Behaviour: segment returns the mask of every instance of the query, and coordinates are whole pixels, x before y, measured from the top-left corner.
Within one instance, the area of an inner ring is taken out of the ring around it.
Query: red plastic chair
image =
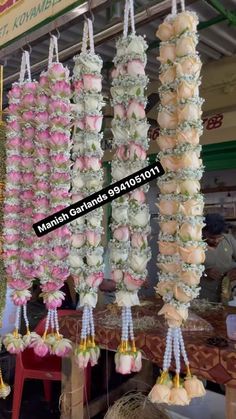
[[[48,355],[42,358],[36,355],[32,349],[28,348],[21,353],[16,355],[16,363],[15,372],[14,389],[12,413],[12,419],[18,419],[20,415],[20,411],[23,388],[25,379],[35,379],[43,381],[44,389],[44,394],[45,400],[49,402],[51,401],[52,387],[52,381],[61,381],[61,369],[62,363],[60,357],[53,355]],[[85,372],[85,387],[84,400],[90,400],[90,382],[91,366],[89,364]],[[45,326],[46,318],[43,318],[39,323],[35,329],[35,332],[41,335],[43,334]],[[58,310],[58,317],[74,314],[76,310]]]

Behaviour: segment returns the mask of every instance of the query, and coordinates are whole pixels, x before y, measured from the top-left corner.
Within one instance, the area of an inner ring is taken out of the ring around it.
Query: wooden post
[[[83,405],[84,383],[84,371],[77,366],[73,352],[69,358],[62,358],[62,384],[61,407],[61,419],[83,419]]]
[[[226,419],[235,419],[236,417],[236,387],[231,387],[230,385],[226,385]]]

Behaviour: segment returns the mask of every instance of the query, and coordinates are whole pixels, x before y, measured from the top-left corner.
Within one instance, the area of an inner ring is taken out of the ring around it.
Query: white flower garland
[[[115,156],[112,162],[112,177],[114,182],[123,178],[146,166],[147,162],[146,154],[148,147],[147,131],[149,127],[145,113],[146,100],[145,91],[148,79],[144,72],[147,59],[146,54],[147,44],[143,37],[135,35],[134,24],[134,18],[133,1],[127,0],[125,4],[124,25],[124,32],[123,37],[119,39],[116,45],[117,51],[114,60],[115,67],[112,72],[112,83],[111,92],[114,111],[114,118],[112,122],[112,129],[114,141]],[[145,194],[148,190],[148,185],[137,189],[128,195],[112,202],[112,222],[111,226],[113,235],[110,245],[110,257],[113,279],[117,284],[116,301],[122,308],[122,328],[121,343],[115,358],[117,372],[124,374],[141,369],[141,353],[136,349],[133,330],[131,306],[139,304],[138,291],[148,275],[146,267],[151,255],[147,240],[150,229],[149,222],[150,216]],[[128,26],[129,14],[131,18],[132,33],[128,34]]]
[[[72,201],[75,202],[101,189],[103,185],[103,172],[101,159],[103,155],[101,147],[102,133],[101,135],[103,98],[101,93],[102,85],[101,71],[103,63],[100,57],[94,51],[92,22],[89,18],[84,24],[83,45],[81,54],[74,57],[75,64],[73,73],[74,101],[73,109],[75,120],[75,128],[72,153],[73,164],[72,173]],[[85,368],[89,362],[93,365],[97,364],[100,352],[99,348],[95,343],[95,332],[93,316],[93,309],[97,303],[97,292],[104,275],[103,250],[101,243],[103,229],[102,225],[103,215],[103,208],[98,208],[87,215],[76,220],[72,223],[71,230],[72,234],[69,260],[76,290],[80,298],[80,305],[83,309],[82,327],[80,345],[74,350],[79,368]],[[88,36],[91,49],[87,50]]]

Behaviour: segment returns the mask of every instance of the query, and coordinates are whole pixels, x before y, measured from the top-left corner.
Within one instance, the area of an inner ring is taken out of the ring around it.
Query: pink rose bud
[[[31,140],[25,140],[23,144],[23,146],[24,150],[28,151],[32,151],[33,153],[34,149],[34,146]],[[31,158],[30,159],[31,161]]]
[[[46,74],[41,74],[39,79],[39,83],[41,87],[47,87],[48,83],[48,78]]]
[[[20,105],[12,103],[12,104],[9,105],[8,110],[9,114],[11,114],[16,115],[18,112],[20,108]]]
[[[21,164],[23,168],[25,168],[32,169],[33,165],[33,163],[34,163],[32,158],[28,157],[30,158],[25,157],[23,158],[22,159]]]
[[[127,290],[131,291],[138,290],[142,285],[144,281],[145,280],[137,279],[127,272],[125,272],[124,275],[124,283],[126,286]]]
[[[84,244],[86,240],[86,236],[85,235],[81,233],[82,234],[74,234],[72,235],[72,239],[71,243],[73,247],[78,248],[82,247]]]
[[[121,146],[119,146],[116,151],[116,156],[119,160],[123,161],[127,161],[129,158],[129,151],[127,147],[128,146],[123,145]]]
[[[127,115],[128,119],[134,118],[135,119],[144,119],[145,117],[145,109],[144,104],[138,102],[134,100],[130,102],[127,112]]]
[[[133,233],[131,237],[131,243],[132,247],[139,248],[146,248],[148,244],[147,236],[146,234],[138,233]]]
[[[65,247],[61,246],[55,246],[53,251],[55,255],[58,259],[64,259],[68,256],[69,252]]]
[[[21,94],[21,87],[17,84],[13,84],[12,87],[13,88],[9,91],[8,96],[12,98],[19,99]]]
[[[84,74],[83,77],[84,89],[87,91],[95,90],[93,91],[100,92],[102,89],[102,81],[101,76],[99,76],[88,74]]]
[[[17,137],[14,137],[8,140],[8,146],[11,148],[18,148],[20,146],[21,142],[21,138]]]
[[[44,107],[48,105],[48,103],[49,99],[47,95],[43,94],[41,94],[37,97],[36,101],[38,106],[42,106]]]
[[[54,299],[50,301],[45,301],[45,304],[48,310],[51,310],[61,307],[62,303],[62,300],[60,299]]]
[[[82,130],[84,130],[85,126],[85,120],[83,119],[78,119],[76,122],[77,129],[78,128]]]
[[[27,82],[23,85],[25,86],[23,87],[25,92],[29,91],[30,92],[36,92],[37,88],[37,84],[34,82]]]
[[[5,239],[6,243],[11,244],[12,244],[18,241],[19,239],[20,241],[20,235],[18,234],[7,234],[6,236],[5,234]]]
[[[129,240],[129,228],[125,226],[123,227],[119,227],[115,229],[113,233],[114,237],[116,240],[125,242]]]
[[[46,163],[38,163],[36,167],[36,173],[39,174],[49,173],[50,171],[50,165]]]
[[[126,118],[126,111],[124,106],[120,104],[118,104],[114,106],[114,118],[122,120],[122,119]]]
[[[38,147],[37,149],[37,153],[39,157],[46,157],[47,159],[49,152],[48,154],[48,149],[43,147]]]
[[[61,116],[57,116],[50,118],[50,120],[51,124],[59,126],[65,126],[65,127],[69,125],[70,123],[70,117],[63,115]]]
[[[128,61],[127,70],[128,74],[132,76],[143,75],[145,75],[145,64],[139,60],[133,60],[129,62]]]
[[[71,92],[70,88],[70,84],[64,80],[60,81],[57,81],[53,84],[51,85],[51,89],[54,94],[61,95],[62,97],[66,97],[70,96]]]
[[[101,234],[97,233],[93,231],[86,231],[86,237],[88,242],[90,246],[97,247],[101,240]]]
[[[115,281],[117,283],[122,281],[123,279],[123,271],[118,269],[113,271],[112,272],[111,277],[113,281]]]
[[[35,344],[34,346],[34,350],[35,354],[39,356],[39,357],[43,357],[47,355],[49,351],[49,349],[47,345],[43,341],[42,339],[41,341]]]
[[[81,80],[76,80],[78,81],[74,81],[73,84],[73,88],[76,94],[77,92],[77,94],[80,93],[83,89],[83,81]]]
[[[64,134],[66,133],[58,132],[53,132],[51,135],[51,140],[52,144],[57,145],[66,145],[64,144],[68,143],[69,139],[68,135]]]
[[[11,155],[13,156],[9,156],[7,159],[7,163],[11,165],[12,164],[19,164],[21,161],[21,157],[16,155]]]
[[[49,116],[47,111],[40,111],[42,112],[37,112],[35,116],[35,120],[39,123],[47,124],[49,119]]]
[[[22,101],[23,105],[28,106],[33,106],[35,102],[35,97],[33,93],[28,93],[24,95]]]
[[[144,203],[146,201],[146,197],[144,192],[140,189],[137,189],[133,191],[130,195],[130,199],[138,201],[140,204]]]
[[[59,78],[65,78],[66,74],[66,70],[62,63],[53,63],[50,67],[48,72],[49,76],[53,76]]]
[[[90,274],[86,279],[86,283],[91,287],[94,288],[98,288],[101,283],[102,283],[104,276],[105,275],[101,272],[97,273]]]
[[[34,196],[34,191],[32,190],[27,190],[21,193],[21,195],[22,199],[29,200],[31,200]]]
[[[30,111],[26,111],[22,113],[22,119],[26,122],[32,121],[34,120],[34,116],[35,116],[34,112],[29,110]]]
[[[86,129],[88,129],[90,131],[95,131],[100,132],[100,131],[102,127],[102,123],[103,117],[101,116],[91,116],[87,115],[86,117],[85,115],[85,123]]]
[[[135,142],[131,142],[129,148],[129,155],[131,160],[145,160],[146,158],[146,151],[138,144],[133,143]]]
[[[24,281],[19,279],[13,279],[9,281],[8,284],[10,287],[16,290],[24,290],[28,288],[28,284]]]
[[[74,203],[79,201],[83,199],[84,197],[85,196],[81,193],[76,193],[78,194],[73,194],[72,197],[72,202]]]
[[[98,171],[101,167],[101,159],[100,159],[96,157],[84,157],[85,166],[87,170],[91,169],[95,171]]]
[[[43,130],[37,131],[37,134],[36,135],[38,139],[39,140],[43,142],[45,142],[49,140],[50,136],[49,130],[45,129],[47,130]]]
[[[32,127],[23,127],[23,133],[26,138],[31,139],[33,138],[35,133],[35,129]]]
[[[76,159],[74,164],[73,169],[76,170],[82,171],[85,167],[84,157],[80,157]]]
[[[9,121],[8,124],[8,129],[10,129],[14,131],[19,132],[21,128],[21,126],[18,121],[14,120],[13,121]]]
[[[28,183],[32,184],[34,180],[34,174],[32,173],[26,173],[22,175],[23,181],[23,182],[28,184]]]
[[[131,355],[127,355],[122,353],[120,354],[116,354],[119,356],[119,360],[117,357],[115,358],[116,368],[116,372],[117,372],[123,375],[131,373],[133,358]]]

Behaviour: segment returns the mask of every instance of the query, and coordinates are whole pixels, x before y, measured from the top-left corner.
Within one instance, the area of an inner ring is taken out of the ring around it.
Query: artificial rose
[[[133,60],[129,62],[128,61],[127,68],[127,72],[130,76],[145,75],[145,64],[139,60]]]
[[[188,309],[186,308],[177,308],[172,305],[168,303],[166,303],[161,309],[158,313],[158,315],[164,315],[166,320],[168,321],[169,326],[173,325],[173,327],[179,327],[182,323],[182,322],[187,320],[188,314]]]
[[[205,259],[205,252],[203,248],[199,246],[190,246],[186,248],[180,246],[179,248],[179,252],[183,261],[186,263],[191,264],[200,264],[204,263]]]
[[[160,101],[163,106],[173,105],[176,106],[177,102],[177,95],[175,91],[167,90],[165,92],[161,92],[160,95]]]
[[[142,54],[144,53],[146,49],[146,45],[142,37],[135,36],[129,43],[127,47],[127,54],[134,53],[138,54]]]
[[[149,257],[145,254],[140,253],[138,254],[134,253],[131,252],[130,256],[129,254],[129,264],[131,268],[135,272],[139,273],[143,273],[145,271],[147,264],[148,260],[149,262]]]
[[[124,278],[123,280],[126,287],[128,291],[135,291],[139,289],[142,285],[144,281],[144,280],[138,278],[138,279],[133,276],[127,272],[124,273]]]
[[[114,118],[122,120],[126,115],[126,111],[124,106],[120,104],[118,104],[114,106]]]
[[[102,123],[103,117],[99,115],[100,116],[95,115],[97,116],[86,115],[85,118],[85,125],[87,130],[92,131],[100,132],[100,131],[102,127]]]
[[[94,247],[98,246],[99,242],[100,244],[101,238],[101,234],[99,233],[94,232],[96,231],[88,230],[90,231],[86,231],[86,235],[87,241],[89,245]]]
[[[176,57],[182,57],[188,55],[194,54],[195,53],[196,45],[195,41],[192,36],[186,36],[178,39],[176,43]]]
[[[160,56],[159,60],[163,63],[170,61],[174,62],[176,57],[176,48],[174,43],[169,43],[171,44],[161,45],[160,46]]]
[[[97,157],[85,156],[84,159],[84,163],[87,170],[90,170],[97,171],[101,169],[102,162],[101,164],[101,159]]]
[[[132,192],[131,191],[130,198],[132,200],[134,200],[140,203],[141,204],[145,203],[146,199],[146,196],[142,189],[137,189]]]
[[[177,181],[175,180],[169,180],[171,181],[164,182],[159,184],[159,188],[162,194],[168,194],[177,193],[178,185]]]
[[[173,22],[174,34],[179,35],[185,31],[187,30],[190,32],[196,32],[197,28],[198,20],[197,15],[193,13],[188,11],[184,11],[184,12],[177,14]]]
[[[193,97],[197,97],[199,94],[199,89],[198,85],[194,82],[189,82],[186,80],[181,80],[177,87],[177,93],[178,99],[189,99]]]
[[[184,181],[180,181],[178,184],[179,189],[181,194],[186,194],[193,195],[199,193],[201,186],[199,181],[195,180],[186,180]]]
[[[173,291],[174,283],[171,281],[160,281],[157,285],[156,290],[159,295],[162,296],[166,295],[168,293]]]
[[[195,224],[195,225],[190,224],[186,222],[179,227],[178,234],[182,241],[189,241],[193,240],[196,241],[200,241],[202,238],[202,225]]]
[[[129,156],[130,160],[145,160],[146,158],[146,152],[142,147],[141,145],[131,142],[129,146]]]
[[[116,296],[116,302],[118,305],[119,306],[123,307],[123,306],[127,307],[131,307],[135,305],[139,305],[140,304],[138,296],[137,291],[130,292],[124,291],[117,291]]]
[[[77,364],[79,368],[83,369],[87,368],[90,357],[90,353],[89,350],[84,351],[80,350],[80,351],[77,352],[76,350],[75,355],[75,361]]]
[[[77,248],[81,248],[84,244],[86,240],[86,236],[84,234],[80,233],[78,234],[74,234],[72,235],[72,239],[71,243],[73,247]]]
[[[90,348],[90,360],[91,366],[97,365],[100,354],[100,350],[98,346],[97,346]]]
[[[112,280],[116,282],[117,283],[118,283],[123,280],[123,277],[124,275],[122,270],[116,269],[117,270],[113,270],[111,274]]]
[[[57,339],[53,346],[52,351],[53,354],[58,356],[61,357],[66,357],[72,350],[72,348],[70,340],[63,338]]]
[[[85,91],[93,91],[100,92],[102,88],[102,81],[101,76],[97,76],[89,74],[84,74],[83,77],[83,83]]]
[[[129,239],[129,234],[130,236],[129,230],[127,226],[122,226],[124,227],[119,227],[114,230],[113,235],[116,240],[121,241],[127,242]]]
[[[162,41],[167,41],[174,36],[174,27],[172,23],[173,22],[169,22],[165,21],[164,22],[160,24],[157,31],[156,32],[156,37],[157,37]]]
[[[130,222],[131,226],[144,227],[147,225],[150,219],[150,215],[147,207],[143,208],[142,207],[134,214],[130,214]]]
[[[157,143],[161,150],[164,151],[168,149],[174,149],[172,148],[176,147],[176,137],[166,136],[164,136],[160,135],[157,139]]]
[[[157,120],[161,128],[170,129],[176,129],[178,122],[177,111],[171,111],[167,109],[162,109],[158,114],[158,118]]]
[[[133,233],[131,237],[131,243],[132,247],[137,248],[145,249],[148,245],[147,236],[146,234],[138,233]]]
[[[166,70],[160,73],[159,78],[162,84],[169,84],[173,82],[175,80],[176,76],[176,71],[175,66],[169,66]]]
[[[135,120],[130,120],[129,123],[129,134],[132,138],[136,139],[137,137],[146,138],[149,129],[149,125],[146,120],[139,121]],[[123,132],[125,131],[123,130],[122,130]],[[124,137],[124,132],[123,135]]]
[[[83,259],[81,256],[73,254],[70,254],[68,257],[68,261],[70,266],[74,268],[80,268],[84,266]]]
[[[180,204],[180,213],[187,216],[193,216],[202,215],[203,211],[203,206],[204,206],[203,202],[199,202],[198,200],[193,199],[189,199],[189,200],[185,202]]]
[[[175,299],[181,302],[182,303],[187,303],[191,301],[192,299],[192,297],[188,295],[184,292],[183,288],[175,284],[173,288],[174,295]]]
[[[128,251],[124,248],[121,249],[113,247],[111,250],[110,257],[112,262],[117,264],[120,263],[125,263],[128,258]]]
[[[160,228],[163,233],[174,235],[176,233],[178,224],[177,225],[177,221],[171,220],[170,221],[162,222],[160,224]]]
[[[200,159],[199,158],[197,153],[193,152],[188,152],[180,156],[163,156],[160,160],[161,163],[165,171],[166,170],[171,171],[175,171],[180,169],[191,168],[198,168],[202,165],[202,160]]]
[[[125,206],[113,206],[112,211],[112,216],[116,223],[124,223],[124,224],[128,222],[128,208]]]
[[[93,288],[98,288],[101,283],[102,283],[103,279],[103,273],[101,272],[97,272],[99,273],[93,273],[88,276],[87,275],[86,281],[87,285],[88,285]]]
[[[97,304],[97,300],[98,298],[97,293],[91,292],[83,293],[81,290],[80,292],[80,298],[79,303],[80,307],[85,307],[83,306],[87,305],[91,307],[95,308]]]
[[[143,103],[140,103],[134,100],[130,102],[127,111],[127,118],[130,119],[134,118],[135,119],[144,119],[145,117],[145,107]]]
[[[127,161],[129,158],[129,154],[128,149],[126,145],[123,145],[118,147],[115,153],[115,155],[119,160],[123,161]]]
[[[182,387],[177,388],[173,387],[170,391],[170,400],[169,398],[170,404],[171,404],[179,406],[184,406],[189,405],[190,401],[190,399],[185,389]]]
[[[164,255],[168,256],[175,255],[173,254],[177,253],[178,247],[177,249],[177,244],[173,242],[165,242],[159,241],[158,244],[159,248],[159,252]]]
[[[200,105],[192,103],[185,103],[187,104],[179,105],[178,110],[178,118],[179,122],[189,121],[196,120],[200,119],[202,113]]]
[[[181,59],[181,61],[176,64],[176,72],[178,77],[180,77],[186,74],[187,75],[194,75],[197,79],[200,75],[200,73],[202,65],[200,58],[196,54],[192,56],[186,56]]]
[[[115,160],[112,167],[112,177],[117,181],[122,179],[128,175],[127,171],[128,173],[127,167],[123,161],[122,164],[117,165],[116,163],[115,165]]]
[[[173,215],[178,213],[179,207],[179,203],[178,201],[161,199],[159,203],[160,204],[156,204],[159,209],[160,213],[163,215]]]
[[[182,281],[187,285],[192,286],[196,286],[200,283],[201,275],[193,271],[181,271],[179,275]]]
[[[11,392],[11,387],[9,385],[2,382],[0,388],[0,399],[3,398],[1,399],[6,399]]]
[[[192,398],[205,396],[206,394],[206,392],[202,382],[195,376],[191,376],[193,377],[186,377],[184,383],[184,387],[190,399]]]
[[[180,267],[179,266],[177,263],[157,263],[157,265],[161,271],[163,271],[165,273],[175,273],[179,272]]]
[[[121,353],[119,353],[117,354],[116,355],[115,361],[116,365],[116,372],[117,372],[124,375],[126,374],[130,374],[131,372],[132,367],[133,359],[132,355],[125,354]]]
[[[169,403],[171,389],[165,384],[158,384],[158,383],[154,385],[152,389],[148,395],[149,400],[153,403]]]
[[[100,266],[103,262],[103,256],[99,254],[95,253],[97,252],[92,252],[94,253],[88,254],[86,255],[86,259],[88,266]]]

